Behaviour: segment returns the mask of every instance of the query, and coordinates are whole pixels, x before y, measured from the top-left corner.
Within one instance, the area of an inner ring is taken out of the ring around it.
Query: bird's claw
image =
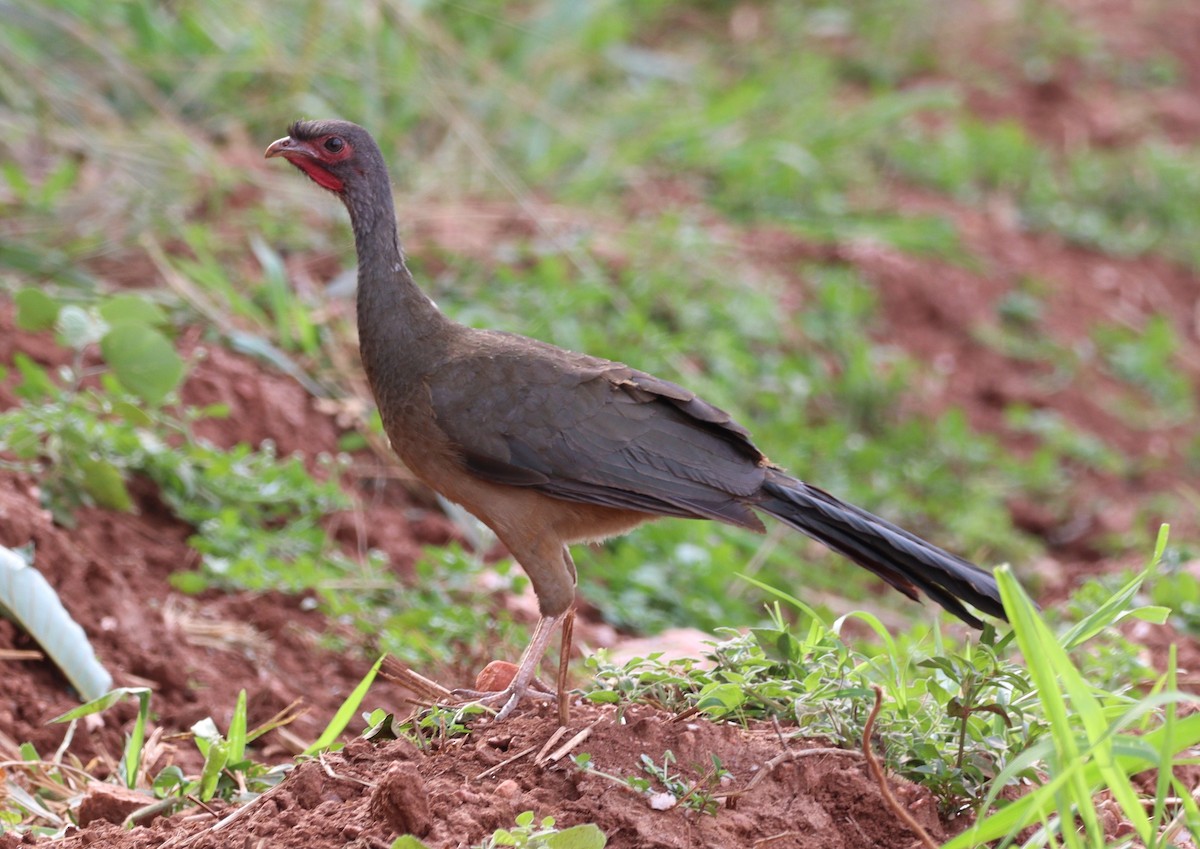
[[[463,688],[451,691],[453,696],[462,699],[464,704],[479,704],[493,709],[499,706],[494,721],[503,721],[514,711],[522,698],[553,701],[557,699],[557,695],[547,689],[530,686],[519,688],[511,686],[499,691],[481,691]]]

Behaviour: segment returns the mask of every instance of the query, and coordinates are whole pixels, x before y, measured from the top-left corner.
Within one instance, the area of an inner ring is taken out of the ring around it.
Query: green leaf
[[[113,405],[112,409],[114,414],[120,417],[134,426],[147,427],[151,427],[154,423],[154,419],[142,408],[130,402],[117,400]]]
[[[15,160],[8,160],[0,164],[0,170],[17,200],[27,202],[31,191],[32,185],[22,169]]]
[[[59,303],[39,289],[33,288],[25,288],[16,293],[14,300],[16,307],[16,324],[19,329],[30,331],[40,331],[52,328],[54,326],[60,310]]]
[[[333,718],[316,741],[303,752],[304,755],[312,755],[331,746],[357,712],[361,703],[378,672],[387,654],[380,656],[354,690],[341,705]]]
[[[149,718],[150,691],[144,687],[136,694],[139,701],[139,709],[133,729],[127,741],[123,761],[123,766],[126,777],[127,785],[131,790],[136,786],[144,743],[146,726]]]
[[[56,386],[49,376],[46,370],[36,363],[26,355],[18,352],[13,356],[13,362],[21,376],[22,380],[16,389],[16,394],[27,400],[35,400],[53,396],[56,391]]]
[[[377,709],[363,716],[367,726],[362,733],[362,739],[381,741],[391,739],[397,739],[399,735],[397,728],[398,724],[394,714],[381,709]]]
[[[545,837],[544,842],[547,849],[603,849],[607,843],[606,836],[593,822],[574,826]]]
[[[419,839],[411,835],[404,835],[397,838],[391,845],[391,849],[431,849],[428,845]]]
[[[133,508],[133,502],[120,472],[113,464],[98,458],[86,457],[79,460],[79,465],[83,475],[83,484],[87,492],[98,505],[105,508],[129,513]]]
[[[599,704],[616,704],[620,699],[620,694],[614,691],[606,690],[599,690],[585,694],[584,698],[588,701]]]
[[[182,795],[182,790],[186,787],[188,782],[181,768],[177,765],[171,764],[163,769],[153,780],[152,788],[157,796],[162,798],[179,790]]]
[[[101,351],[106,361],[124,386],[151,404],[159,404],[180,383],[184,372],[183,363],[169,341],[159,332],[144,325],[124,323],[114,327],[101,339]]]
[[[229,417],[230,411],[228,404],[222,403],[214,403],[196,409],[193,414],[197,419],[214,418],[224,419]]]
[[[178,572],[169,576],[169,582],[174,589],[189,595],[195,595],[209,588],[210,583],[207,577],[201,572]]]
[[[67,190],[75,184],[79,174],[80,168],[79,160],[73,157],[68,157],[61,160],[55,168],[42,179],[40,190],[40,204],[50,206]]]
[[[35,640],[85,700],[98,698],[112,686],[112,677],[99,661],[85,633],[64,608],[58,595],[42,575],[13,550],[0,546],[0,606],[18,626]]]
[[[1085,642],[1101,631],[1129,615],[1134,615],[1128,608],[1130,603],[1145,581],[1153,575],[1161,562],[1169,536],[1169,525],[1161,525],[1156,543],[1155,550],[1147,567],[1108,598],[1106,602],[1074,626],[1061,638],[1063,647],[1069,650]],[[1156,621],[1158,613],[1153,609],[1148,609],[1145,618],[1149,621]]]
[[[733,683],[715,683],[706,686],[702,691],[696,705],[697,709],[718,716],[722,716],[739,708],[745,702],[745,694],[740,686]]]
[[[131,294],[116,295],[98,305],[98,313],[112,326],[123,323],[130,323],[151,326],[162,326],[169,323],[168,316],[162,308],[140,296]]]
[[[247,742],[247,694],[243,688],[239,692],[230,724],[228,734],[228,755],[230,763],[240,763],[245,757],[245,750]]]
[[[208,751],[201,774],[198,795],[202,801],[210,801],[215,794],[222,771],[228,761],[228,743],[222,740],[217,742],[213,742]]]

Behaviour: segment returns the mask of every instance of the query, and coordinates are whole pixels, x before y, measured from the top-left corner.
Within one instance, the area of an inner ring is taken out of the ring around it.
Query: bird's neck
[[[383,383],[392,383],[405,375],[414,376],[421,371],[421,361],[435,357],[441,342],[455,326],[417,286],[407,267],[397,232],[393,207],[389,193],[383,198],[376,198],[374,203],[362,206],[348,202],[355,237],[358,265],[357,315],[362,359],[370,381],[377,395]]]

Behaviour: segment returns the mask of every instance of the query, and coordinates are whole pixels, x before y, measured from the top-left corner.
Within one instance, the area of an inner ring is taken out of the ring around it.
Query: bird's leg
[[[542,616],[536,624],[531,640],[521,657],[517,671],[511,682],[503,691],[486,693],[470,690],[455,690],[454,694],[467,697],[489,706],[502,705],[494,721],[501,721],[509,716],[524,696],[546,700],[555,698],[553,693],[531,688],[539,664],[554,633],[569,614],[569,610],[553,616]]]

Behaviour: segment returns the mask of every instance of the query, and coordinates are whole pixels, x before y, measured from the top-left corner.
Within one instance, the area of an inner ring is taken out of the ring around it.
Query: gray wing
[[[428,376],[433,407],[440,427],[460,449],[468,471],[483,479],[512,486],[530,487],[557,498],[672,516],[710,518],[759,530],[763,525],[743,501],[760,491],[768,464],[745,430],[726,413],[676,385],[622,365],[534,343],[532,347],[455,359]]]

